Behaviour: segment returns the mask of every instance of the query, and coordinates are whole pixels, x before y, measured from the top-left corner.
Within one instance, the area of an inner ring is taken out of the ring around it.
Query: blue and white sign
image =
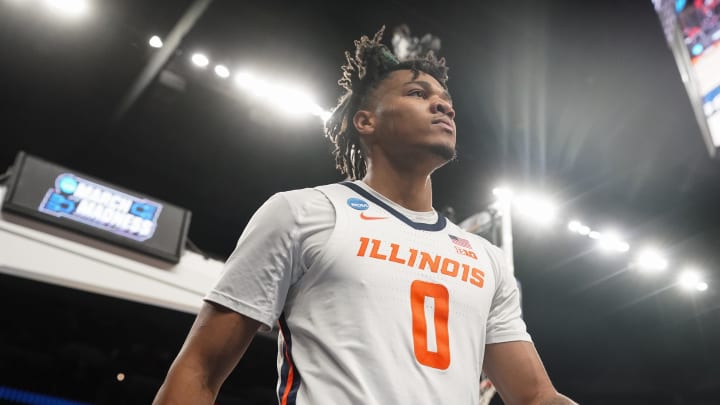
[[[162,209],[161,204],[121,192],[65,172],[57,177],[54,188],[49,189],[39,207],[39,211],[56,217],[66,218],[81,223],[138,241],[144,241],[152,237],[157,227],[157,220]]]

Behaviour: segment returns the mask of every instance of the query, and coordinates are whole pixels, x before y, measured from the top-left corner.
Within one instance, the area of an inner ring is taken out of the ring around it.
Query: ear
[[[375,123],[376,123],[374,114],[372,112],[365,110],[358,110],[353,117],[353,124],[360,135],[372,135],[375,130]]]

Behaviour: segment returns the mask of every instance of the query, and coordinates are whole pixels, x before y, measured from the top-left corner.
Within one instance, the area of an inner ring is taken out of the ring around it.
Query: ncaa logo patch
[[[356,210],[363,211],[368,209],[369,208],[369,204],[364,200],[359,198],[350,198],[347,200],[347,204],[352,208]]]

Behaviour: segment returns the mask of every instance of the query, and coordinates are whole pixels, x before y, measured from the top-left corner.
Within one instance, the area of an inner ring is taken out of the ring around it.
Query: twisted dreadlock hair
[[[398,70],[412,70],[416,79],[421,71],[432,76],[446,89],[448,77],[448,69],[443,58],[437,59],[432,51],[407,60],[400,60],[381,42],[385,27],[383,26],[373,37],[363,36],[354,42],[356,50],[354,56],[349,51],[345,52],[347,63],[342,66],[342,76],[337,83],[346,91],[339,99],[338,104],[325,124],[325,134],[331,141],[336,162],[336,169],[353,180],[364,178],[367,170],[367,163],[361,149],[360,137],[353,123],[353,117],[358,110],[365,108],[371,92],[392,72]]]

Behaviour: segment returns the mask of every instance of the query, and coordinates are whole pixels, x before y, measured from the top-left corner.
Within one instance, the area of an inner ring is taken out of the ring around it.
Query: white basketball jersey
[[[278,366],[279,377],[278,394],[281,404],[315,405],[362,404],[432,404],[477,405],[487,328],[492,306],[498,305],[497,284],[512,282],[511,292],[516,290],[513,280],[504,280],[502,261],[487,241],[464,231],[441,216],[435,224],[415,223],[357,184],[342,183],[317,187],[332,203],[336,216],[336,223],[326,247],[304,274],[289,290],[280,323]],[[500,336],[488,339],[489,343],[506,340],[528,340],[515,296],[503,299],[504,310]]]

